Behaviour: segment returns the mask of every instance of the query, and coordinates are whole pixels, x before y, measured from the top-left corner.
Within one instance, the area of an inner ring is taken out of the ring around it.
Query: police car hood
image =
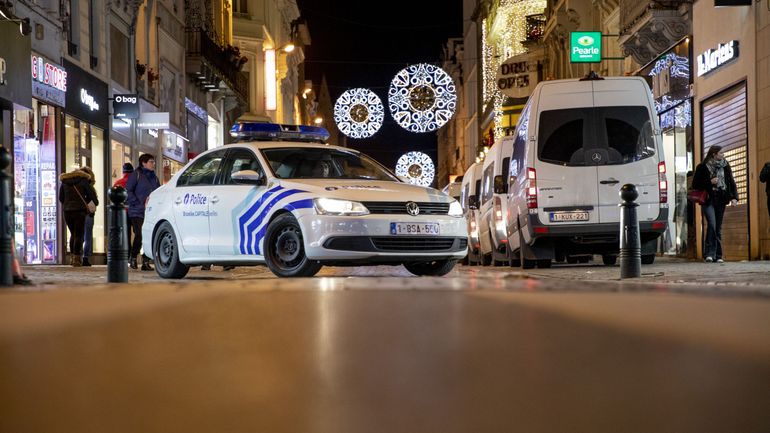
[[[313,179],[291,180],[280,180],[281,187],[296,189],[318,194],[319,197],[334,198],[357,201],[409,202],[407,201],[440,203],[445,202],[451,202],[452,198],[441,192],[432,188],[396,182],[365,180],[349,180]]]

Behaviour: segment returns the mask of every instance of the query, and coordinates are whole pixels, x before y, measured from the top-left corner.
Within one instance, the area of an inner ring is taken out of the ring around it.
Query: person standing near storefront
[[[93,232],[95,211],[86,214],[84,234],[84,241],[82,262],[82,266],[90,267],[91,265],[90,258],[93,252]],[[81,170],[87,173],[90,177],[89,185],[90,193],[92,194],[94,205],[99,206],[98,195],[94,186],[96,181],[95,176],[91,168],[86,166],[81,168]]]
[[[701,207],[703,217],[707,222],[707,230],[704,243],[703,254],[706,262],[724,263],[723,257],[721,229],[725,209],[728,203],[734,205],[738,203],[738,197],[737,186],[734,180],[731,168],[721,151],[723,147],[714,145],[710,147],[702,163],[697,166],[693,178],[692,189],[708,192],[708,199]]]
[[[139,159],[139,165],[128,179],[126,183],[126,188],[128,195],[128,216],[134,233],[134,237],[130,253],[129,264],[132,269],[137,269],[137,256],[139,255],[142,245],[142,227],[144,220],[146,202],[152,192],[160,186],[159,181],[155,172],[155,160],[153,156],[149,154],[142,154]],[[141,270],[146,271],[151,271],[150,260],[147,256],[142,255],[142,263]]]
[[[79,169],[72,172],[64,173],[60,176],[61,185],[59,191],[59,200],[62,204],[65,222],[70,232],[69,245],[71,257],[70,264],[77,267],[82,265],[81,258],[83,254],[83,247],[86,217],[88,213],[95,211],[95,202],[96,198],[91,193],[92,188],[90,184],[91,176],[83,170]]]
[[[767,199],[768,216],[770,217],[770,162],[766,162],[761,170],[759,178],[761,182],[765,183],[765,188]]]

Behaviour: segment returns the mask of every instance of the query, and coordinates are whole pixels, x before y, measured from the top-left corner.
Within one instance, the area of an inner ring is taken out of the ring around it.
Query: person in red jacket
[[[133,165],[129,161],[123,164],[122,171],[123,177],[115,181],[113,187],[119,186],[125,189],[127,181],[134,169]]]

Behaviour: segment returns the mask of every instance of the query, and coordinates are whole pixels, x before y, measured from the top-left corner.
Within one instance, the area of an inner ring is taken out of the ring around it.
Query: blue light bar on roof
[[[305,125],[288,125],[259,122],[239,122],[234,125],[230,131],[230,135],[238,141],[264,140],[275,141],[292,141],[315,142],[324,143],[329,138],[330,134],[325,128]]]

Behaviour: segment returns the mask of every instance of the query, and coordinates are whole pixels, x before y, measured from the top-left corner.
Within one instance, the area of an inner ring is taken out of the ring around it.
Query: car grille
[[[372,214],[407,214],[406,206],[407,202],[362,202]],[[420,215],[444,215],[448,214],[449,208],[449,203],[416,202],[420,210]]]
[[[412,252],[435,251],[452,252],[465,250],[467,247],[467,238],[444,237],[394,236],[371,237],[351,236],[329,238],[324,244],[324,247],[329,249],[355,251],[376,251],[399,252]]]

